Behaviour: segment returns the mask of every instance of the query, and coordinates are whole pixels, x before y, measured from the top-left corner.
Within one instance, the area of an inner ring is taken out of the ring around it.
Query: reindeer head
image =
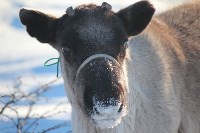
[[[98,127],[108,128],[117,125],[126,113],[128,101],[127,94],[126,68],[125,67],[127,43],[129,36],[133,36],[138,34],[144,30],[150,21],[154,12],[154,9],[150,3],[146,1],[141,1],[126,8],[116,13],[111,10],[112,6],[104,2],[101,6],[92,5],[83,5],[79,6],[74,9],[71,7],[67,9],[66,14],[59,18],[54,17],[35,10],[20,9],[20,15],[19,13],[22,24],[24,24],[30,36],[37,38],[41,43],[48,43],[56,49],[60,54],[62,65],[63,75],[66,79],[70,87],[65,89],[75,92],[69,97],[74,97],[77,104],[88,118]]]

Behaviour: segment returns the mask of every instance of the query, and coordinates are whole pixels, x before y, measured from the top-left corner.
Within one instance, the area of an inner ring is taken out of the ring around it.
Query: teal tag
[[[44,63],[44,66],[48,67],[48,66],[57,65],[57,77],[58,77],[58,73],[59,73],[59,63],[60,63],[60,58],[51,58],[49,59]],[[49,62],[52,62],[52,63],[49,63]],[[55,62],[53,60],[55,60]],[[53,61],[53,62],[52,61]]]

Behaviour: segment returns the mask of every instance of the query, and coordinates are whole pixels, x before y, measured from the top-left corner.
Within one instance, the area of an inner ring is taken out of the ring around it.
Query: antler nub
[[[104,8],[108,9],[109,10],[113,9],[112,8],[112,6],[106,2],[103,2],[101,6]]]
[[[72,6],[70,7],[68,7],[66,11],[66,14],[70,15],[68,16],[72,16],[76,13],[75,12]]]

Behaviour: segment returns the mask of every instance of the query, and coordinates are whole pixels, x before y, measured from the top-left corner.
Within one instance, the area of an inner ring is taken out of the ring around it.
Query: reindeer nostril
[[[119,112],[121,112],[123,108],[123,104],[122,103],[118,111]]]
[[[112,104],[110,102],[109,106],[108,103],[104,104],[103,102],[96,101],[93,107],[93,114],[97,115],[106,116],[115,115],[119,113],[123,110],[123,105],[122,103],[118,103]]]
[[[100,114],[96,107],[93,108],[93,109],[96,114]]]

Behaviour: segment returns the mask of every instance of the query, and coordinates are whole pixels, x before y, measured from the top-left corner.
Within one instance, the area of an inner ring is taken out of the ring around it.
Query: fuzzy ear
[[[26,26],[26,29],[30,36],[37,38],[37,40],[38,40],[43,43],[47,43],[54,44],[55,40],[56,29],[58,21],[58,19],[54,17],[47,14],[45,14],[41,12],[34,10],[21,9],[19,13],[19,16],[22,24]]]
[[[123,9],[116,13],[118,17],[122,20],[123,24],[128,35],[131,36],[136,35],[142,32],[146,27],[149,23],[155,11],[154,7],[147,1],[140,1],[124,9]]]

